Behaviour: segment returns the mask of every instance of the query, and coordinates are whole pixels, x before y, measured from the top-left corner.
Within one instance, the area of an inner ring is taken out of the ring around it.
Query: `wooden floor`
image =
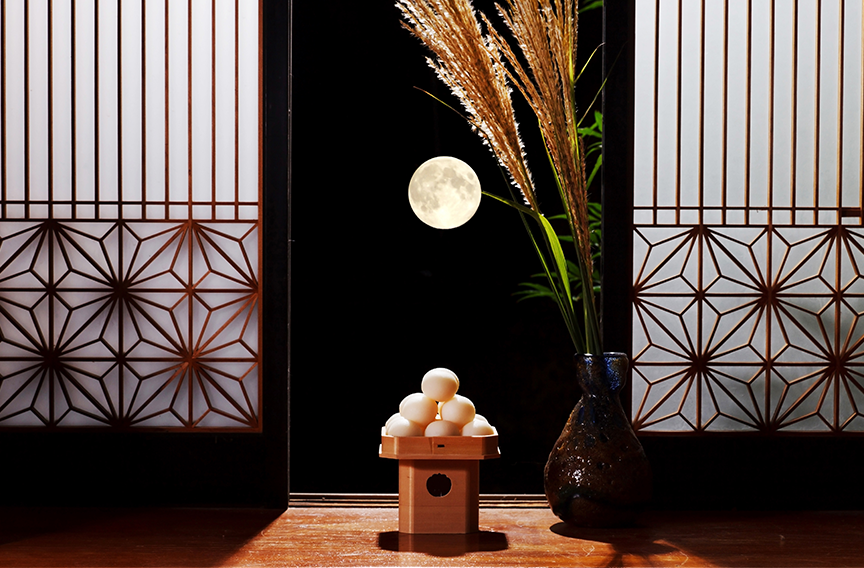
[[[787,566],[864,566],[864,512],[755,513],[648,513],[637,528],[610,530],[569,529],[544,508],[481,508],[479,534],[464,536],[404,536],[396,532],[398,509],[391,507],[292,507],[283,513],[259,510],[0,510],[0,567],[231,566],[642,566]]]

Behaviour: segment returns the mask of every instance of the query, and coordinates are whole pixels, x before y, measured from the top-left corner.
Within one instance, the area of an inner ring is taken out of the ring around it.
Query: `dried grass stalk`
[[[435,58],[427,58],[428,64],[461,102],[472,125],[494,154],[530,207],[537,210],[537,201],[510,95],[511,90],[499,50],[483,34],[470,1],[464,0],[399,0],[398,5],[405,19],[403,26],[424,43],[434,53]]]
[[[520,91],[536,115],[576,247],[582,277],[586,338],[582,339],[573,328],[572,302],[568,293],[569,308],[558,301],[579,350],[599,352],[599,327],[595,310],[591,277],[593,271],[589,229],[584,156],[584,146],[578,132],[575,98],[577,29],[578,13],[575,0],[505,0],[496,7],[519,48],[518,55],[482,13],[479,20],[470,0],[396,0],[404,18],[403,26],[424,43],[435,55],[426,60],[469,113],[467,118],[493,152],[536,215],[541,215],[511,99],[511,84]],[[553,275],[547,271],[551,283]]]
[[[495,45],[505,56],[513,71],[509,76],[528,102],[537,117],[559,184],[559,190],[571,229],[577,241],[580,255],[590,273],[592,269],[590,248],[584,156],[584,147],[578,134],[575,96],[578,14],[574,2],[565,0],[506,0],[506,7],[495,5],[521,49],[521,54],[527,64],[527,70],[505,40],[484,17],[491,38]]]

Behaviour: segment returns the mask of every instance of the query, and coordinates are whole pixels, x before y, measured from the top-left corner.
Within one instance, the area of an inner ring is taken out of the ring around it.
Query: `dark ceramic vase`
[[[652,483],[650,465],[619,400],[619,394],[625,383],[629,362],[625,353],[607,353],[601,356],[589,355],[576,355],[577,378],[583,394],[573,410],[549,457],[544,474],[545,493],[552,511],[566,523],[578,526],[608,527],[632,524],[638,514],[650,500]]]

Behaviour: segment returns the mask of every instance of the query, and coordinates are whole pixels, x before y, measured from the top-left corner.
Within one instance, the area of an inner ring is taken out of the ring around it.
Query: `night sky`
[[[412,172],[423,162],[437,155],[452,155],[473,166],[485,190],[504,194],[508,191],[492,156],[460,117],[415,88],[420,87],[455,105],[455,101],[425,63],[425,48],[400,26],[400,13],[392,3],[339,1],[331,2],[294,2],[292,203],[291,492],[397,492],[398,480],[396,462],[377,458],[380,428],[406,394],[419,391],[424,372],[443,365],[459,375],[461,390],[499,431],[502,458],[481,465],[481,493],[542,493],[542,469],[549,451],[579,395],[572,373],[573,350],[556,307],[547,300],[517,302],[512,292],[540,268],[517,213],[484,197],[477,215],[463,227],[445,231],[429,228],[412,215],[406,191]],[[558,197],[541,172],[546,166],[531,115],[518,106],[529,156],[551,213]],[[585,58],[601,41],[601,11],[585,13],[580,24],[580,55]],[[599,56],[581,84],[580,99],[585,109],[600,82]],[[487,2],[475,5],[493,16]]]

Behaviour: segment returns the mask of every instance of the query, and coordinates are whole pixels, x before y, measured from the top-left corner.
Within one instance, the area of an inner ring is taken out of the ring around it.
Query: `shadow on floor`
[[[506,550],[509,546],[506,534],[488,531],[468,534],[406,534],[395,531],[379,533],[378,538],[378,545],[381,549],[400,552],[418,552],[438,557],[455,557],[474,552],[485,551],[497,551]]]
[[[730,567],[807,567],[815,565],[836,566],[861,566],[864,555],[864,512],[856,511],[815,512],[803,511],[795,513],[771,512],[661,512],[647,515],[639,525],[627,528],[606,529],[574,527],[559,522],[551,526],[550,531],[564,537],[607,544],[611,547],[614,555],[606,565],[640,564],[655,565],[670,561],[696,563],[703,562],[711,565]]]
[[[66,565],[84,565],[98,567],[129,566],[218,566],[235,554],[251,539],[258,535],[280,516],[281,511],[262,509],[224,510],[220,509],[176,509],[166,515],[165,510],[131,509],[100,509],[10,508],[0,510],[0,567],[54,566],[58,558],[63,558]]]
[[[558,535],[581,540],[606,543],[612,547],[614,555],[610,557],[607,566],[623,566],[626,559],[638,558],[650,565],[652,558],[660,557],[678,551],[675,547],[665,543],[656,541],[660,538],[650,527],[640,526],[618,529],[607,529],[574,527],[561,522],[550,527],[550,531]]]

